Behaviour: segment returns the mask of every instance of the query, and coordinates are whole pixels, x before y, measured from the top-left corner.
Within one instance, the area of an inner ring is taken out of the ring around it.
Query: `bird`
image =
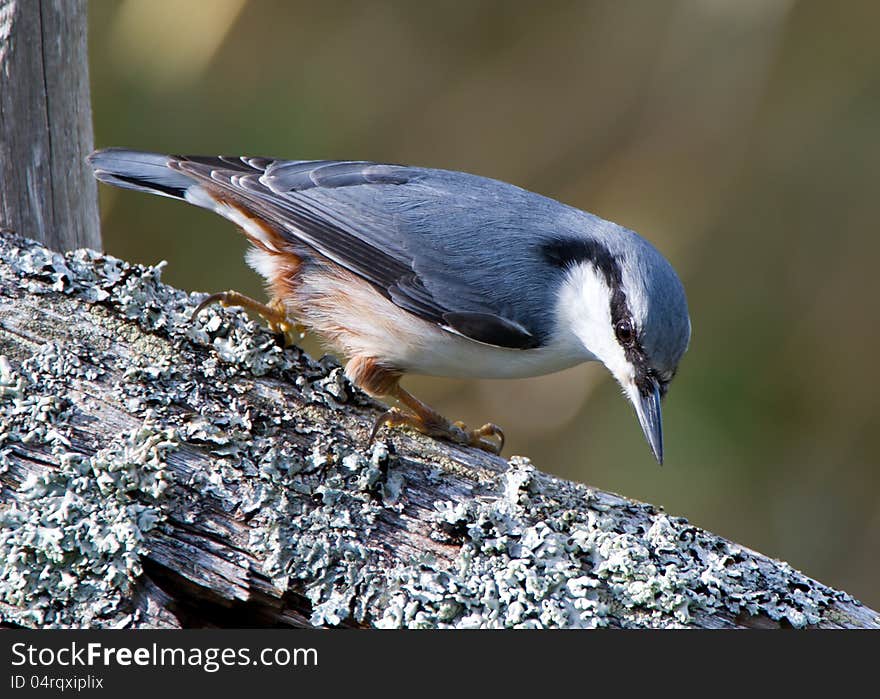
[[[276,332],[307,328],[347,358],[345,374],[354,384],[391,405],[376,421],[369,441],[384,427],[409,427],[434,437],[500,454],[505,433],[493,422],[474,429],[449,420],[400,386],[406,373],[461,378],[518,378],[552,373],[589,361],[599,361],[608,369],[634,408],[640,427],[658,464],[664,457],[661,403],[690,342],[691,326],[684,286],[669,261],[646,239],[622,226],[553,199],[495,179],[448,170],[357,160],[292,160],[244,156],[180,156],[109,147],[87,156],[97,179],[103,183],[180,200],[215,212],[238,226],[250,242],[245,261],[265,279],[269,302],[264,304],[232,290],[207,296],[193,315],[210,303],[242,306],[262,315]]]

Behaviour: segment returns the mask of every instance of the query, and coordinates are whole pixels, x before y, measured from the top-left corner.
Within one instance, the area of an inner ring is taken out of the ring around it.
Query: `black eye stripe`
[[[598,241],[580,238],[561,237],[544,243],[540,248],[545,260],[554,267],[561,269],[566,269],[579,262],[588,261],[602,274],[610,288],[617,289],[622,285],[622,275],[619,261],[616,256],[611,253],[607,247]]]
[[[623,349],[627,360],[636,370],[636,382],[642,395],[647,395],[652,389],[652,383],[648,377],[652,376],[654,372],[650,365],[633,322],[626,300],[626,296],[621,287],[613,289],[610,307],[611,317],[614,325],[616,339]],[[623,324],[630,330],[623,338],[618,330]]]

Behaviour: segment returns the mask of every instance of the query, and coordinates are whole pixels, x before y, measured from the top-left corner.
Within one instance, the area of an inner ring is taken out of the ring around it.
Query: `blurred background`
[[[509,454],[526,454],[543,470],[666,507],[668,511],[776,558],[880,608],[880,503],[878,365],[880,126],[880,3],[776,0],[621,0],[526,3],[292,2],[281,0],[100,0],[90,5],[91,71],[97,146],[121,145],[168,152],[378,160],[462,170],[510,181],[628,226],[654,242],[678,269],[688,293],[693,327],[692,343],[665,403],[666,466],[654,463],[631,409],[601,365],[591,364],[535,380],[467,382],[412,377],[404,385],[448,416],[478,425],[490,419],[506,428]],[[166,281],[190,290],[215,291],[233,288],[262,299],[262,282],[243,262],[244,239],[233,226],[211,214],[172,201],[101,188],[105,248],[114,255],[148,264],[167,259]]]

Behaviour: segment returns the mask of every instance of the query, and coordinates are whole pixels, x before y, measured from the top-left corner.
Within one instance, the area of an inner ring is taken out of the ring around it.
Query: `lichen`
[[[458,531],[462,538],[461,549],[452,566],[437,567],[426,561],[386,572],[382,584],[388,600],[377,612],[377,627],[578,628],[604,626],[641,627],[686,627],[700,617],[726,613],[730,619],[740,614],[762,615],[798,628],[819,622],[830,602],[847,597],[810,579],[783,563],[767,561],[737,546],[646,505],[626,501],[537,473],[526,459],[513,458],[510,470],[499,476],[495,499],[477,498],[466,502],[436,502],[436,518],[440,532]]]
[[[270,484],[260,530],[252,535],[252,546],[266,557],[267,570],[282,588],[298,581],[314,605],[313,623],[334,625],[346,620],[388,628],[505,628],[684,627],[718,614],[764,616],[797,628],[818,623],[831,602],[847,598],[779,562],[771,562],[649,506],[617,499],[537,473],[527,460],[515,458],[489,494],[462,501],[436,502],[437,539],[453,539],[460,547],[452,563],[427,556],[384,566],[362,543],[382,511],[395,503],[366,497],[378,480],[379,470],[356,454],[347,454],[338,469],[326,467],[332,460],[321,461],[322,483],[313,490],[320,500],[316,506],[297,498],[283,479]]]
[[[19,485],[19,497],[0,506],[0,600],[18,609],[11,620],[45,627],[114,626],[127,614],[126,599],[132,583],[141,572],[140,556],[146,552],[144,537],[164,517],[160,504],[169,479],[164,456],[176,446],[172,433],[148,423],[122,435],[90,457],[72,449],[69,425],[76,408],[60,389],[67,375],[94,376],[95,368],[85,368],[76,353],[50,342],[39,349],[16,373],[6,358],[0,356],[0,459],[8,460],[12,450],[37,444],[50,446],[56,467],[31,474]]]

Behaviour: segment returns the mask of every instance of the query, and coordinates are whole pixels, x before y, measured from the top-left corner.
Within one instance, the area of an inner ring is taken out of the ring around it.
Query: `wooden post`
[[[87,46],[86,0],[0,0],[0,226],[38,240],[53,249],[64,250],[82,247],[101,248],[96,184],[84,159],[93,149]]]

